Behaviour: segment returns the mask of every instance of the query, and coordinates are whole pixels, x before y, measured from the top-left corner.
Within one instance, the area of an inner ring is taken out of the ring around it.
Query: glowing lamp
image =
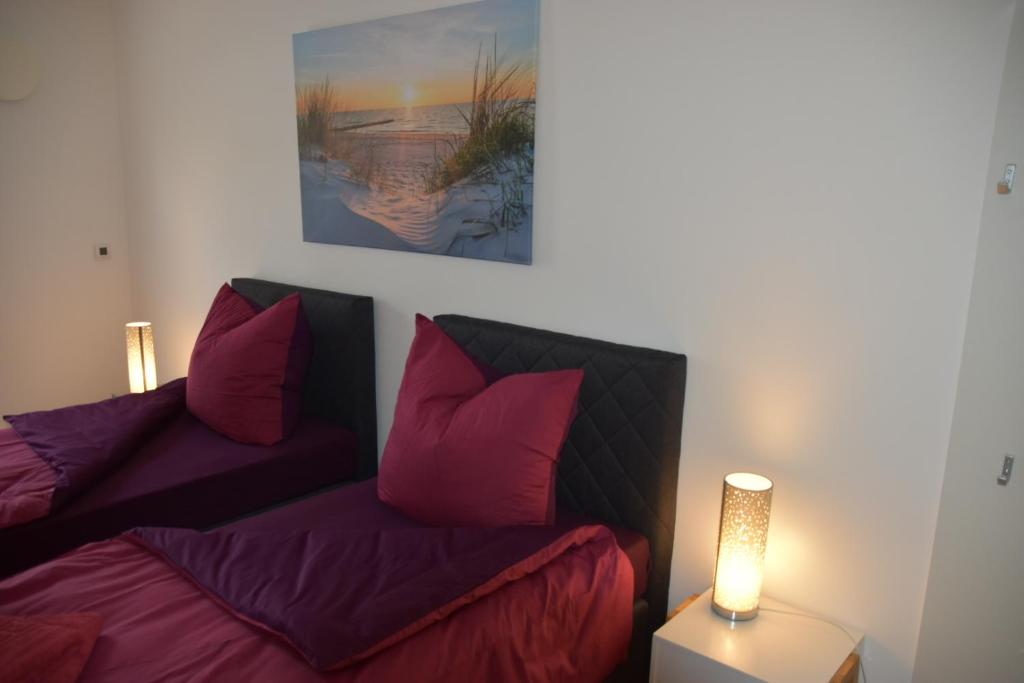
[[[157,384],[154,341],[152,326],[150,322],[131,322],[126,325],[126,334],[128,369],[130,388],[130,393],[141,393],[156,388]]]
[[[712,597],[712,608],[719,615],[734,621],[753,619],[757,614],[761,590],[773,486],[772,481],[762,476],[748,473],[731,473],[724,478],[717,559]]]

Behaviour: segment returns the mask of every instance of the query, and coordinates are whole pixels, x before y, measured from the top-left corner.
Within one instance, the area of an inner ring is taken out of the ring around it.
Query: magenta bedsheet
[[[13,429],[2,429],[0,433],[0,529],[25,523],[49,514],[52,498],[57,477],[56,472],[31,449]]]
[[[79,681],[290,681],[387,682],[394,681],[601,681],[625,655],[631,631],[631,567],[606,533],[603,542],[587,543],[563,553],[533,571],[468,604],[362,661],[343,669],[325,673],[317,672],[284,640],[229,613],[178,572],[151,553],[124,538],[88,545],[63,557],[0,582],[0,603],[12,615],[91,610],[102,615],[105,628]],[[324,575],[308,577],[310,590],[326,590],[332,582],[345,582],[346,565]]]

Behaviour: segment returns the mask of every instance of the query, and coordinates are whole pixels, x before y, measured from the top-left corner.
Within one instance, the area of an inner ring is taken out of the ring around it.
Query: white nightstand
[[[804,614],[804,611],[762,596],[760,614],[751,621],[733,623],[714,614],[710,607],[711,593],[710,588],[670,620],[654,634],[650,683],[856,683],[859,669],[859,651],[864,638],[862,633],[846,626],[849,636],[835,626],[812,617],[778,613],[767,609]]]

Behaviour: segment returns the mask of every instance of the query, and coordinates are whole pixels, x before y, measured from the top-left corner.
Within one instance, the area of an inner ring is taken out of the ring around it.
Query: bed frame
[[[312,356],[303,389],[303,412],[352,430],[358,437],[359,458],[356,478],[362,480],[376,475],[378,462],[373,298],[366,296],[358,296],[250,278],[235,278],[230,283],[234,289],[264,307],[270,306],[290,294],[299,292],[314,341]]]
[[[634,628],[629,658],[608,680],[613,681],[647,681],[652,634],[666,620],[675,520],[677,484],[686,373],[686,356],[456,315],[440,315],[433,319],[457,342],[481,360],[506,373],[582,368],[586,372],[579,398],[579,411],[561,455],[557,479],[558,504],[602,521],[636,530],[650,539],[652,564],[646,596],[634,604]]]

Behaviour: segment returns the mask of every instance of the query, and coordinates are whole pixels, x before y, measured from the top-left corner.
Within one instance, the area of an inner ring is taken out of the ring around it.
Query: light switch
[[[105,260],[110,258],[110,248],[108,244],[95,244],[94,247],[94,258],[97,260]]]
[[[1014,460],[1014,456],[1010,455],[1005,455],[1000,476],[996,479],[999,485],[1006,486],[1009,482],[1011,477]]]

